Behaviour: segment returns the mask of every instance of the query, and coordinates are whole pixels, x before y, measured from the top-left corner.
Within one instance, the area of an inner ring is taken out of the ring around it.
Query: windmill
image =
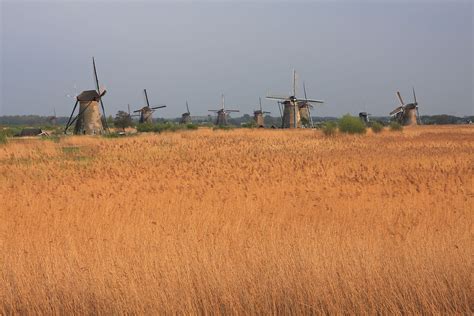
[[[239,110],[229,110],[225,109],[225,99],[224,94],[222,94],[221,109],[217,110],[210,110],[208,111],[217,113],[216,125],[220,126],[224,126],[227,125],[227,117],[229,113],[235,112],[239,112]]]
[[[297,71],[293,70],[293,92],[291,96],[267,96],[266,99],[271,99],[280,100],[280,102],[283,106],[282,124],[282,128],[297,128],[302,126],[301,121],[301,112],[305,112],[305,116],[310,118],[311,117],[309,109],[312,103],[316,103],[321,104],[325,101],[310,99],[305,95],[304,99],[296,97],[296,72]],[[299,110],[303,107],[303,111]]]
[[[359,114],[359,118],[366,124],[368,124],[370,121],[370,115],[373,115],[369,113],[364,111],[365,112],[360,112]]]
[[[106,119],[102,122],[99,104],[102,109],[102,114],[104,118],[106,117],[104,105],[102,99],[106,92],[104,88],[99,88],[99,83],[94,56],[93,59],[93,67],[96,86],[96,90],[89,90],[83,91],[78,95],[75,96],[76,101],[71,114],[65,128],[64,132],[66,135],[68,128],[75,123],[74,134],[82,135],[83,134],[92,135],[104,133],[104,130],[108,130]],[[74,114],[78,104],[79,104],[79,113],[73,118]]]
[[[133,111],[133,113],[139,113],[140,117],[139,119],[139,123],[153,123],[152,115],[155,110],[157,109],[166,107],[166,105],[162,105],[153,107],[150,107],[149,101],[146,89],[144,89],[144,93],[146,102],[146,106],[140,109]]]
[[[264,111],[263,112],[261,98],[259,98],[259,110],[255,110],[254,113],[254,119],[257,126],[258,127],[264,127],[264,119],[263,115],[271,113],[272,112]]]
[[[416,98],[415,90],[413,87],[413,92],[414,102],[412,103],[405,104],[401,96],[400,92],[397,91],[397,95],[401,105],[390,112],[390,115],[394,120],[403,125],[417,125],[419,117],[418,104]]]
[[[186,106],[187,112],[183,113],[180,122],[180,124],[191,124],[192,122],[190,113],[188,103],[186,100]]]
[[[53,115],[48,117],[47,118],[48,123],[52,125],[56,125],[57,121],[57,117],[56,115],[55,108],[53,108]]]
[[[314,127],[312,118],[311,114],[311,110],[314,106],[309,102],[305,101],[304,102],[299,102],[298,107],[299,105],[299,112],[302,125],[304,125],[307,127]],[[307,99],[306,89],[305,84],[305,82],[303,82],[303,87],[305,100]]]

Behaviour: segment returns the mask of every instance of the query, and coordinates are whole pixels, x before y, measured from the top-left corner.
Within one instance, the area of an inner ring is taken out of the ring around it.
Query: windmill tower
[[[298,128],[302,126],[301,121],[301,112],[306,118],[309,123],[311,117],[309,108],[311,103],[316,103],[321,104],[325,102],[320,100],[308,99],[305,94],[305,98],[296,98],[296,72],[297,71],[293,70],[293,94],[290,96],[267,96],[266,99],[273,99],[280,100],[279,104],[282,104],[283,108],[282,121],[282,128]]]
[[[190,113],[188,105],[188,103],[186,100],[186,106],[187,112],[183,113],[180,122],[180,124],[191,124],[192,122]]]
[[[47,119],[48,123],[52,125],[56,125],[57,121],[57,117],[56,115],[55,108],[53,108],[53,115],[48,117]]]
[[[166,107],[166,105],[157,106],[153,107],[150,107],[149,101],[146,89],[144,89],[144,93],[146,102],[146,106],[140,109],[133,111],[133,113],[139,113],[140,117],[139,119],[139,123],[144,124],[142,123],[152,124],[153,122],[152,113],[157,109]]]
[[[219,126],[225,126],[228,124],[227,119],[229,113],[235,112],[239,112],[239,110],[229,110],[225,109],[225,99],[224,94],[222,94],[221,109],[217,110],[209,110],[210,112],[214,112],[217,114],[216,125]]]
[[[390,115],[394,120],[403,125],[417,125],[419,116],[418,108],[418,104],[416,98],[415,90],[413,87],[413,92],[414,102],[407,104],[404,103],[402,98],[400,92],[397,91],[397,95],[401,105],[390,112]]]
[[[258,127],[264,127],[264,114],[268,114],[272,112],[264,111],[263,112],[261,98],[259,98],[259,110],[255,110],[254,113],[254,119],[257,126]]]
[[[71,114],[65,128],[64,132],[66,135],[68,128],[75,123],[74,134],[79,135],[92,135],[103,134],[105,130],[109,130],[105,118],[103,125],[99,104],[102,109],[102,113],[104,118],[106,117],[105,110],[102,99],[107,90],[99,88],[99,83],[94,57],[93,59],[93,67],[96,85],[96,90],[89,90],[83,91],[75,97],[76,101]],[[73,120],[73,118],[76,108],[79,103],[79,112]]]

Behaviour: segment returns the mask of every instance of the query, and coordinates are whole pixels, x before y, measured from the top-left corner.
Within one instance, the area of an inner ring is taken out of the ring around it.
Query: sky
[[[126,110],[129,103],[133,110],[145,105],[143,89],[147,89],[151,105],[166,104],[167,108],[156,110],[154,117],[177,117],[186,110],[184,102],[188,101],[192,115],[208,115],[207,110],[219,108],[221,93],[225,94],[227,108],[239,109],[241,114],[252,114],[262,96],[264,110],[280,115],[275,101],[263,99],[268,94],[288,95],[291,90],[292,70],[296,69],[298,76],[297,96],[303,96],[302,82],[305,81],[308,97],[325,100],[324,105],[316,105],[313,116],[338,116],[348,113],[356,115],[361,111],[367,111],[374,115],[386,115],[399,104],[395,93],[399,89],[405,102],[413,101],[412,90],[414,85],[421,115],[448,114],[461,116],[474,114],[473,87],[473,5],[471,1],[295,1],[228,1],[220,2],[198,1],[161,2],[141,1],[43,1],[1,0],[1,66],[0,115],[51,115],[54,108],[58,116],[69,116],[75,101],[65,95],[95,88],[92,66],[92,55],[96,60],[100,84],[106,86],[107,92],[103,99],[107,115],[115,115],[118,110]]]

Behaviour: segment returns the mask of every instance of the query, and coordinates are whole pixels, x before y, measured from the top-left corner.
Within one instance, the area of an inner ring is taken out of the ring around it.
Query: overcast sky
[[[128,103],[134,109],[144,105],[143,88],[147,89],[151,104],[167,104],[167,108],[158,110],[154,117],[175,117],[183,113],[188,99],[192,115],[208,115],[207,110],[219,107],[221,93],[225,93],[227,106],[240,109],[241,114],[251,113],[265,93],[288,94],[291,89],[292,68],[297,69],[300,86],[297,94],[302,95],[301,81],[306,81],[308,97],[326,100],[325,104],[317,107],[314,116],[330,116],[366,110],[375,115],[387,115],[398,103],[395,93],[399,89],[406,102],[413,100],[411,89],[415,85],[421,114],[473,115],[473,5],[471,1],[350,1],[276,2],[262,1],[240,2],[150,2],[114,1],[92,2],[74,1],[26,2],[20,1],[1,1],[1,94],[0,115],[31,114],[50,115],[55,107],[58,116],[70,115],[74,101],[64,95],[77,91],[95,89],[91,57],[95,55],[100,81],[109,90],[104,99],[107,115],[126,109]],[[275,101],[264,100],[264,108],[279,116]]]

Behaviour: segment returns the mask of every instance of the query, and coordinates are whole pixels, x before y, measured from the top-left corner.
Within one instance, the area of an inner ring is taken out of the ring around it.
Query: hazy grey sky
[[[26,2],[20,1],[2,1],[1,58],[1,94],[0,115],[29,114],[49,115],[55,107],[58,115],[69,115],[74,101],[64,96],[74,91],[74,84],[80,90],[94,89],[91,58],[95,55],[101,84],[106,86],[108,93],[104,98],[107,114],[114,114],[129,103],[134,109],[144,105],[142,89],[146,87],[152,104],[168,104],[167,108],[157,111],[155,116],[174,117],[182,114],[187,99],[193,115],[208,115],[207,109],[218,108],[221,93],[226,94],[226,105],[241,109],[241,114],[252,113],[258,102],[268,91],[278,94],[288,94],[291,89],[291,72],[294,67],[298,71],[300,84],[305,80],[309,97],[323,99],[326,103],[314,112],[319,116],[353,114],[365,109],[376,115],[385,115],[397,105],[396,90],[400,90],[406,102],[412,100],[411,87],[415,86],[421,114],[435,114],[472,115],[474,111],[473,89],[473,5],[471,1],[396,1],[280,2],[257,1],[251,2],[136,2],[128,1],[80,2]],[[265,99],[264,108],[278,115],[276,103]]]

